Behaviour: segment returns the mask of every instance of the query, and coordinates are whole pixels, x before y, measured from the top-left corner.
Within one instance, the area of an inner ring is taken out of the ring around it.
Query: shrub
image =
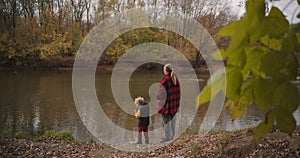
[[[21,139],[27,139],[29,137],[28,133],[21,131],[17,132],[16,132],[14,136],[16,137],[14,138]]]
[[[74,137],[71,133],[72,132],[66,131],[57,131],[49,130],[45,132],[43,136],[43,137],[47,138],[52,137],[56,138],[60,140],[66,140],[74,142],[76,141]]]

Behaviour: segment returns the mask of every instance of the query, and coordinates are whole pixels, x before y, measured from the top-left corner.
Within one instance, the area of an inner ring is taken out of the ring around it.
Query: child
[[[137,140],[136,144],[142,144],[142,132],[144,132],[145,142],[147,144],[149,144],[148,130],[149,120],[149,107],[148,103],[146,103],[142,97],[139,97],[135,99],[135,104],[137,107],[136,111],[135,112],[135,116],[137,119],[137,125],[138,133]]]

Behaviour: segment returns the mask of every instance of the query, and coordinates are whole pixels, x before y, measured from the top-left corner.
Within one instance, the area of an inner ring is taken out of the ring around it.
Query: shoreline
[[[100,142],[95,142],[92,140],[89,142],[81,142],[64,139],[59,138],[53,135],[44,136],[37,138],[17,138],[1,133],[0,136],[0,154],[4,157],[81,157],[79,156],[88,157],[300,157],[300,126],[297,127],[291,136],[287,134],[274,130],[258,141],[254,143],[252,136],[253,132],[253,128],[251,128],[235,131],[225,131],[221,130],[217,131],[211,131],[203,137],[201,137],[195,132],[185,133],[173,142],[152,151],[132,152],[121,151],[113,148]],[[132,145],[138,148],[142,148],[147,145]]]
[[[73,67],[59,67],[41,68],[33,68],[29,67],[19,68],[13,68],[0,66],[0,71],[20,72],[40,71],[72,71],[74,70]],[[107,72],[111,72],[115,69],[114,68],[113,66],[97,66],[96,68],[96,72],[102,72],[100,71]],[[208,68],[205,66],[198,68],[194,68],[192,69],[196,72],[195,73],[205,74],[209,74],[209,72]],[[162,71],[159,69],[149,69],[139,68],[134,71],[146,71],[153,72]],[[127,71],[129,69],[124,69],[124,71]]]

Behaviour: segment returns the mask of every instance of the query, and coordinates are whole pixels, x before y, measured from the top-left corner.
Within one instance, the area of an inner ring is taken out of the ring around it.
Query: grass
[[[216,130],[212,130],[208,132],[211,134],[220,134],[225,132],[225,131],[218,129]]]
[[[23,131],[19,131],[15,132],[7,130],[2,130],[0,133],[2,134],[0,135],[11,137],[18,139],[27,139],[29,138],[29,134],[28,133]]]
[[[2,130],[0,133],[5,136],[8,136],[13,137],[14,135],[12,131],[6,130]]]
[[[190,135],[191,134],[195,134],[193,135],[199,134],[199,130],[185,130],[182,134],[182,136]]]
[[[222,144],[222,142],[225,143],[229,141],[231,137],[231,134],[226,132],[222,133],[222,134],[219,140]]]
[[[21,131],[19,131],[15,133],[14,136],[15,138],[20,139],[28,139],[29,138],[29,134],[25,132]]]
[[[66,131],[57,131],[49,130],[47,131],[46,131],[42,137],[47,138],[53,137],[60,140],[67,140],[72,142],[76,142],[76,140],[72,134],[70,133],[72,132]]]
[[[33,139],[48,138],[52,137],[57,139],[60,140],[66,140],[77,143],[81,143],[79,141],[75,139],[71,132],[67,131],[61,131],[47,130],[43,135],[39,136],[33,137]],[[0,130],[0,134],[3,136],[7,136],[12,138],[21,139],[29,139],[30,135],[26,132],[22,131],[12,132],[14,131],[4,130]],[[89,141],[91,142],[91,143],[96,141],[92,138],[91,137]]]
[[[193,129],[192,134],[196,134],[194,135],[199,134],[199,130],[194,130]]]
[[[190,146],[192,152],[196,152],[200,150],[200,145],[196,143],[192,143]]]
[[[89,137],[89,143],[95,143],[96,142],[94,138],[93,137]]]

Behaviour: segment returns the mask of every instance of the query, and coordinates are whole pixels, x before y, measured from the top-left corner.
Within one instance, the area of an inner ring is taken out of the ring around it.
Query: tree
[[[264,0],[248,0],[246,4],[246,14],[241,19],[230,24],[224,28],[218,33],[222,36],[230,36],[231,40],[228,48],[221,51],[223,58],[218,60],[227,60],[226,71],[226,79],[227,81],[226,90],[221,88],[221,86],[217,86],[218,92],[222,91],[226,92],[227,101],[225,107],[229,108],[232,119],[234,120],[242,116],[249,105],[256,104],[265,114],[265,118],[256,128],[254,132],[254,139],[258,140],[275,127],[284,132],[291,134],[294,130],[296,126],[296,122],[292,114],[297,108],[299,104],[299,95],[297,87],[291,82],[296,80],[297,74],[298,61],[295,53],[300,53],[300,24],[289,24],[281,10],[273,6],[268,14],[266,14],[266,5]],[[216,79],[205,87],[198,98],[198,106],[208,101],[217,94],[210,94],[212,84],[218,85],[220,80]]]
[[[0,50],[1,52],[0,65],[12,66],[18,65],[18,67],[27,66],[31,63],[47,61],[48,57],[53,59],[53,54],[59,60],[69,58],[76,53],[83,39],[92,27],[102,21],[109,17],[113,17],[118,22],[122,22],[125,15],[120,15],[125,9],[138,8],[146,9],[153,8],[157,11],[150,20],[153,22],[163,14],[167,15],[173,10],[178,10],[184,13],[184,18],[195,18],[201,22],[211,33],[216,41],[219,41],[219,36],[216,35],[217,30],[226,24],[225,19],[229,19],[230,16],[225,12],[213,7],[212,3],[219,4],[218,0],[209,1],[203,0],[191,1],[193,0],[149,0],[151,1],[139,0],[132,1],[128,0],[99,0],[95,1],[89,0],[0,0]],[[143,31],[138,30],[122,37],[127,39],[118,40],[114,42],[120,48],[129,48],[135,46],[135,44],[147,41],[152,41],[157,39],[157,35],[162,36],[158,39],[179,50],[192,61],[201,59],[201,53],[196,51],[196,49],[181,36],[166,30],[161,30],[157,31],[152,28],[147,28]],[[57,48],[66,47],[59,43],[65,41],[69,51],[63,53],[53,52]],[[120,57],[121,52],[110,51],[108,54],[118,54]],[[125,36],[133,37],[132,41]],[[47,47],[57,47],[53,50]],[[221,18],[225,22],[218,22]],[[146,35],[141,34],[144,31]],[[61,42],[55,42],[56,39]],[[115,49],[119,51],[124,49]],[[218,4],[218,8],[221,8]]]
[[[111,16],[115,13],[118,13],[120,8],[121,2],[118,2],[114,0],[99,0],[98,3],[98,7],[94,9],[95,11],[95,24],[97,24],[102,21],[106,19],[106,18]]]

